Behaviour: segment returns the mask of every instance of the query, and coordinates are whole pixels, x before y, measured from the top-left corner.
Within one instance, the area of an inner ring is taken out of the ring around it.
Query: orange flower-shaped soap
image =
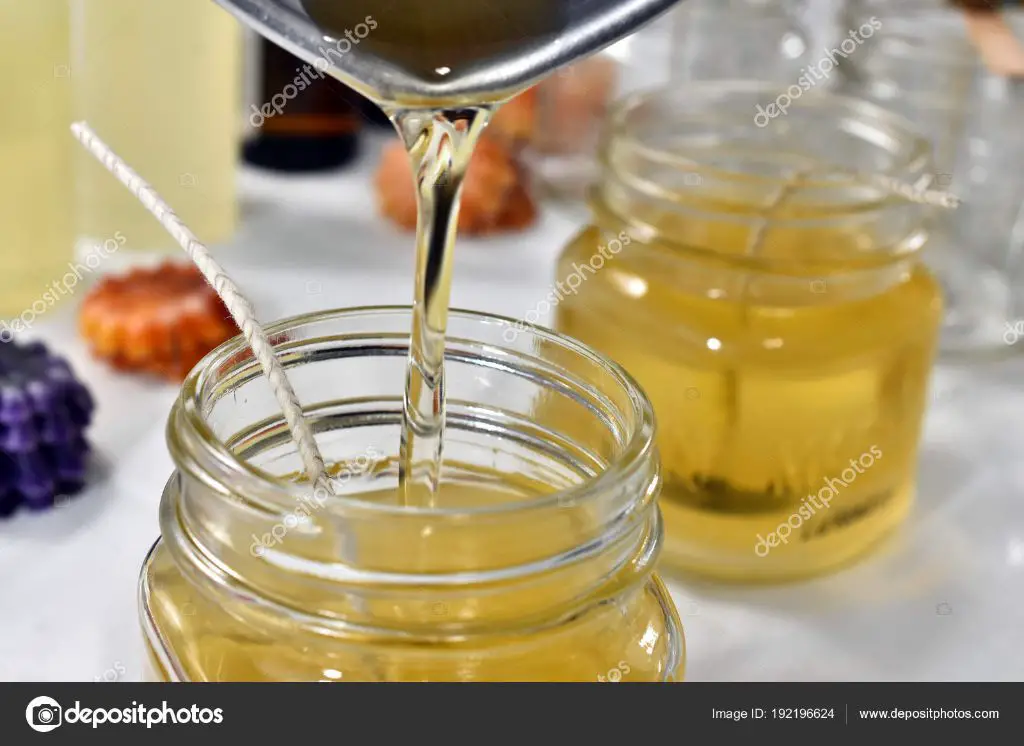
[[[513,149],[528,143],[534,138],[537,121],[538,95],[538,87],[533,87],[513,98],[499,107],[488,126],[488,135],[496,138]]]
[[[480,234],[503,230],[524,228],[532,222],[535,212],[533,203],[526,189],[520,169],[511,155],[498,143],[483,137],[478,143],[464,180],[458,228],[463,235]],[[385,147],[375,181],[381,212],[402,227],[411,230],[416,227],[417,213],[413,175],[408,155],[401,143],[396,141]]]
[[[93,353],[121,370],[152,373],[176,382],[181,381],[205,354],[237,333],[238,329],[221,301],[196,268],[189,264],[168,262],[151,269],[136,269],[120,276],[104,278],[86,297],[80,311],[79,326]]]

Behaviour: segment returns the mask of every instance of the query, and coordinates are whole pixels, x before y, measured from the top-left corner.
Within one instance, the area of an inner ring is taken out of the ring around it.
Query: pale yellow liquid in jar
[[[148,610],[164,650],[172,651],[175,674],[191,681],[480,681],[672,681],[682,677],[682,663],[673,652],[679,623],[665,589],[655,576],[638,583],[628,568],[600,585],[609,596],[561,619],[536,616],[532,626],[512,624],[520,604],[535,610],[574,600],[564,587],[542,586],[526,595],[501,596],[502,584],[473,589],[441,603],[436,596],[418,596],[412,588],[398,601],[352,601],[394,624],[400,620],[403,632],[429,630],[418,636],[397,637],[364,625],[332,636],[317,634],[299,625],[262,629],[247,616],[252,602],[227,596],[209,597],[181,575],[165,548],[159,547],[144,570]],[[582,528],[566,523],[542,527],[532,536],[513,529],[485,545],[454,542],[434,546],[435,555],[428,557],[422,544],[395,535],[394,526],[382,529],[378,537],[360,537],[361,561],[370,564],[381,558],[411,567],[420,562],[441,563],[450,571],[483,565],[502,567],[511,557]],[[443,485],[439,494],[446,506],[481,506],[523,499],[530,483],[520,480],[476,485]],[[364,500],[394,504],[405,498],[393,490],[360,494]],[[174,677],[151,646],[150,653],[156,679]],[[458,625],[473,622],[477,632],[465,635]],[[309,604],[324,604],[326,599],[309,594]],[[243,578],[253,568],[235,567]]]
[[[74,0],[73,4],[75,118],[85,120],[174,207],[175,211],[206,244],[214,245],[231,239],[237,223],[235,176],[241,135],[242,31],[235,19],[208,0],[176,0],[172,2],[139,2],[135,0]],[[120,252],[143,251],[159,254],[180,252],[180,248],[139,202],[91,156],[78,147],[76,151],[76,214],[81,241],[79,255],[120,234],[125,242],[114,257],[104,258],[104,271],[130,258]]]
[[[583,274],[584,284],[558,304],[556,326],[562,333],[579,338],[623,365],[639,381],[655,407],[665,481],[660,503],[666,523],[665,565],[719,579],[745,581],[790,579],[819,573],[857,558],[903,521],[914,493],[917,448],[941,309],[939,289],[925,269],[915,266],[853,296],[844,273],[869,237],[821,228],[774,229],[765,234],[765,255],[807,259],[790,284],[773,287],[771,301],[758,302],[759,278],[751,272],[745,281],[727,257],[746,253],[751,237],[747,226],[711,222],[657,223],[667,237],[712,247],[726,259],[717,265],[666,248],[629,243],[597,272],[579,271],[611,237],[593,228],[584,231],[563,254],[558,277]]]
[[[0,84],[4,99],[0,112],[0,250],[3,258],[3,270],[0,274],[0,323],[0,332],[5,342],[12,332],[20,332],[71,294],[65,285],[52,286],[64,278],[73,255],[73,232],[71,216],[71,139],[68,130],[71,120],[71,89],[67,8],[64,3],[24,2],[20,0],[0,0]],[[73,288],[79,280],[73,274],[70,282]]]

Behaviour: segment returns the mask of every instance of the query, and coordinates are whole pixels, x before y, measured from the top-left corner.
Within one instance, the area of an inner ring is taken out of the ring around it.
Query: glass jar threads
[[[661,506],[666,522],[666,561],[678,568],[732,581],[774,581],[822,573],[859,557],[905,519],[914,493],[916,452],[941,311],[939,288],[917,258],[926,237],[926,209],[879,190],[861,172],[870,171],[914,182],[931,168],[928,145],[901,119],[865,102],[815,91],[793,100],[786,113],[763,126],[754,119],[781,94],[773,85],[717,81],[629,98],[613,114],[602,152],[603,176],[591,197],[592,221],[563,252],[558,277],[566,292],[556,310],[556,327],[621,362],[642,385],[656,408],[665,481]]]
[[[398,496],[396,460],[411,313],[407,308],[335,311],[285,321],[269,329],[329,461],[337,496],[320,493],[293,479],[300,464],[266,381],[238,338],[215,351],[188,378],[169,421],[168,442],[177,469],[167,485],[161,507],[162,537],[145,561],[141,581],[142,620],[157,679],[200,681],[597,681],[614,676],[629,681],[669,681],[681,677],[684,647],[680,623],[668,594],[653,570],[663,535],[656,499],[660,484],[650,405],[625,372],[576,342],[501,319],[459,312],[451,313],[446,362],[449,396],[445,467],[438,501],[430,507],[405,507]]]

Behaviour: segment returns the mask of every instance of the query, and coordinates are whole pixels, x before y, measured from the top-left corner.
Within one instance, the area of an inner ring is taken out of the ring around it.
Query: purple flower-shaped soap
[[[11,516],[21,505],[33,510],[42,510],[53,506],[57,497],[70,496],[80,491],[85,482],[88,445],[83,433],[91,422],[94,405],[92,397],[65,360],[52,354],[40,343],[19,344],[14,342],[0,342],[0,517]]]

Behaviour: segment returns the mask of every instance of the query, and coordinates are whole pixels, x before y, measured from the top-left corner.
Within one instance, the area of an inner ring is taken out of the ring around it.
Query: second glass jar
[[[901,119],[869,103],[823,93],[808,94],[792,102],[785,116],[757,123],[779,92],[763,84],[719,81],[626,99],[613,115],[602,153],[603,178],[591,197],[593,221],[566,249],[560,261],[556,326],[620,362],[638,379],[655,406],[666,481],[661,499],[666,525],[666,561],[676,568],[734,581],[777,581],[822,573],[857,558],[903,521],[913,500],[918,442],[941,313],[940,289],[917,257],[928,233],[926,209],[882,192],[859,174],[872,171],[914,182],[931,167],[928,145]]]

